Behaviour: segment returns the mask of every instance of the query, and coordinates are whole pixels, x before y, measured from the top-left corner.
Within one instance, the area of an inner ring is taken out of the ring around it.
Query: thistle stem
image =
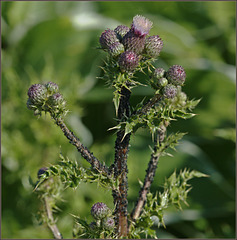
[[[139,197],[135,206],[131,214],[131,220],[135,221],[140,215],[147,198],[147,194],[149,191],[152,183],[154,179],[155,174],[160,155],[156,154],[156,147],[154,148],[154,152],[151,156],[151,158],[149,162],[148,167],[146,171],[146,174],[143,185],[139,193]]]
[[[52,209],[50,205],[50,198],[48,197],[44,197],[44,203],[48,219],[49,220],[48,223],[47,222],[49,228],[53,234],[55,239],[63,239],[62,235],[59,230],[57,226],[53,217]]]
[[[130,217],[132,221],[134,221],[139,217],[146,202],[147,196],[147,195],[150,190],[151,185],[154,179],[158,163],[161,154],[162,153],[158,151],[160,143],[164,140],[166,129],[161,129],[156,137],[153,152],[151,155],[151,157],[147,167],[146,174],[143,185],[141,188],[141,190],[139,192],[139,196],[136,204],[132,212]]]
[[[115,210],[115,221],[118,228],[117,230],[119,237],[126,237],[128,232],[127,213],[127,204],[128,206],[127,197],[128,186],[127,179],[127,175],[128,171],[127,166],[127,158],[129,149],[130,133],[124,137],[125,131],[121,129],[117,134],[115,145],[115,152],[114,169],[115,179],[119,179],[119,187],[118,191],[113,190],[114,203],[116,207]],[[123,87],[120,92],[121,94],[118,112],[118,117],[120,121],[124,116],[129,116],[130,112],[129,100],[131,93],[127,88]]]
[[[162,96],[158,94],[154,95],[146,104],[145,103],[141,109],[133,113],[132,115],[143,115],[147,113],[155,104],[161,100]]]
[[[70,131],[64,122],[62,118],[54,118],[56,124],[60,127],[64,134],[72,145],[74,145],[80,153],[83,158],[90,163],[93,168],[103,173],[107,176],[109,175],[109,171],[108,168],[99,161],[80,141],[74,134],[72,131]]]

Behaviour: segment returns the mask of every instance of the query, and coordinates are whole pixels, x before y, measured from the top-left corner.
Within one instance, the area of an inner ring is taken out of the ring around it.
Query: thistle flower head
[[[104,31],[101,35],[99,40],[100,44],[103,49],[108,49],[111,45],[112,44],[116,42],[120,42],[119,41],[116,34],[113,30],[109,29],[108,29]]]
[[[113,217],[107,217],[102,220],[102,225],[104,229],[109,230],[113,230],[113,229],[115,225],[115,223]]]
[[[145,51],[148,56],[152,57],[156,58],[155,57],[159,56],[160,53],[163,47],[163,42],[159,36],[157,35],[153,35],[155,36],[151,36],[146,39],[145,46]]]
[[[110,212],[110,210],[107,206],[107,205],[102,202],[97,202],[99,203],[95,203],[92,207],[91,210],[91,214],[94,218],[98,220],[101,219],[105,218]]]
[[[171,99],[174,98],[177,94],[177,90],[176,86],[172,85],[173,84],[169,84],[165,86],[163,90],[163,93],[164,97],[169,98],[167,99]]]
[[[48,82],[44,84],[48,91],[50,95],[58,92],[59,88],[57,84],[53,82],[49,81],[51,82]]]
[[[47,90],[45,86],[41,84],[35,84],[31,86],[28,91],[28,96],[31,102],[35,104],[41,104],[45,101]]]
[[[58,105],[63,103],[64,101],[64,100],[63,96],[59,93],[56,93],[52,95],[49,97],[49,103],[53,105]]]
[[[145,40],[146,42],[145,36],[139,36],[135,34],[131,29],[127,34],[123,37],[122,42],[126,51],[132,51],[136,53],[137,54],[141,54],[143,52],[145,45]]]
[[[137,15],[133,18],[133,21],[131,27],[131,28],[136,35],[141,36],[147,36],[145,35],[149,34],[149,32],[152,26],[152,22],[148,19],[143,16]]]
[[[123,44],[119,43],[121,42],[116,42],[112,44],[111,44],[108,49],[109,54],[114,57],[118,56],[119,55],[123,52],[124,52],[124,48]]]
[[[123,52],[120,56],[119,60],[119,64],[121,71],[126,72],[133,72],[138,65],[139,63],[139,58],[137,54],[131,51],[127,51]]]
[[[114,31],[116,34],[118,39],[121,41],[124,36],[125,36],[127,32],[129,32],[130,29],[128,29],[130,28],[124,25],[121,25],[117,26],[114,30]]]
[[[158,79],[163,78],[164,74],[165,74],[165,70],[162,68],[157,68],[154,70],[153,77],[153,78]]]
[[[171,83],[177,86],[179,85],[183,85],[183,82],[184,84],[186,78],[186,74],[184,68],[182,66],[178,65],[174,65],[170,67],[166,73],[166,77],[170,83]]]

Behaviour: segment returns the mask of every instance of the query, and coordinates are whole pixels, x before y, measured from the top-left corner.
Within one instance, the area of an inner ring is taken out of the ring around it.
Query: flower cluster
[[[110,56],[118,60],[119,67],[121,72],[132,73],[138,67],[141,60],[145,58],[151,59],[158,57],[163,47],[163,42],[161,38],[157,35],[147,37],[152,26],[152,22],[148,19],[140,15],[136,15],[133,19],[133,21],[130,28],[124,25],[118,25],[114,30],[108,29],[103,32],[100,37],[99,41],[102,49],[108,52]]]
[[[66,102],[63,97],[59,92],[59,88],[57,84],[51,81],[44,84],[33,84],[28,90],[28,96],[27,105],[28,109],[33,110],[35,115],[41,115],[41,111],[48,112],[53,116],[58,116],[61,114],[65,114],[66,112],[65,108],[66,104]]]
[[[90,223],[90,227],[94,230],[101,227],[106,230],[110,230],[109,231],[113,230],[113,229],[115,225],[114,219],[111,215],[111,211],[105,203],[101,202],[98,202],[94,204],[91,209],[91,214],[96,221],[97,222],[92,222]]]
[[[184,69],[182,66],[178,65],[173,65],[166,71],[162,68],[156,68],[153,73],[151,80],[151,86],[156,89],[161,90],[161,92],[165,98],[172,99],[177,96],[178,91],[184,83],[186,78],[186,74]]]

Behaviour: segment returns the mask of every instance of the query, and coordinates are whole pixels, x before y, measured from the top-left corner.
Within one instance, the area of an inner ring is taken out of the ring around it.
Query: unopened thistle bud
[[[97,220],[105,218],[110,213],[110,209],[107,206],[107,205],[101,202],[97,202],[99,203],[96,203],[92,206],[91,211],[91,215]]]
[[[131,27],[131,28],[136,35],[139,36],[147,36],[145,35],[149,34],[149,32],[152,26],[152,22],[148,19],[143,16],[137,15],[133,18],[133,21]]]
[[[165,73],[165,70],[162,68],[156,68],[153,73],[153,78],[158,79],[163,78]]]
[[[121,25],[117,26],[114,30],[115,34],[116,32],[117,37],[121,42],[122,40],[122,39],[129,31],[130,30],[129,27],[128,27],[124,25]]]
[[[46,82],[48,83],[44,84],[48,91],[49,95],[53,94],[58,92],[59,88],[57,84],[53,82],[49,81],[51,82]]]
[[[113,218],[111,217],[107,217],[102,220],[102,225],[105,230],[113,230],[114,226],[115,228],[115,223]]]
[[[122,40],[122,42],[126,51],[132,51],[138,54],[141,54],[143,52],[145,45],[145,35],[140,36],[135,34],[133,31],[134,30],[130,30],[124,37]]]
[[[28,95],[30,100],[33,104],[41,104],[45,101],[47,94],[47,90],[45,86],[41,84],[35,84],[31,86],[28,91]]]
[[[184,68],[182,66],[178,65],[174,65],[172,66],[168,69],[168,70],[165,75],[169,82],[177,86],[179,85],[183,85],[183,82],[184,84],[186,78],[186,74]]]
[[[177,90],[176,86],[172,85],[173,84],[169,84],[165,86],[163,90],[163,93],[164,97],[169,98],[167,99],[171,99],[174,98],[177,94]]]
[[[119,61],[119,65],[122,72],[133,72],[138,65],[139,63],[139,58],[137,54],[133,52],[129,51],[125,51],[127,52],[123,52],[120,56]]]
[[[165,87],[168,83],[168,80],[165,78],[161,78],[157,80],[157,85],[161,87]]]
[[[124,48],[123,44],[120,43],[120,42],[116,42],[112,44],[111,44],[109,48],[108,49],[109,54],[113,57],[115,57],[119,55],[123,52],[124,52]]]
[[[148,56],[151,57],[155,58],[155,57],[159,56],[160,53],[163,47],[163,42],[159,36],[157,35],[153,35],[155,36],[151,36],[146,39],[145,46],[145,51]]]
[[[99,40],[100,44],[103,49],[108,49],[113,43],[118,42],[119,42],[119,40],[116,35],[116,34],[113,30],[109,29],[108,29],[104,31],[101,35]]]
[[[53,105],[56,106],[54,105],[59,105],[65,102],[63,97],[60,93],[56,93],[51,96],[49,98],[48,102]]]

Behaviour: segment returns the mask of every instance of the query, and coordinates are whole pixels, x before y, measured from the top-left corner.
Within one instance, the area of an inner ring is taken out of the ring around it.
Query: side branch
[[[143,185],[139,193],[139,196],[136,204],[132,212],[130,217],[132,221],[134,221],[139,217],[141,213],[147,198],[147,194],[150,190],[151,185],[154,179],[158,163],[162,151],[159,151],[159,147],[160,143],[164,141],[166,130],[165,126],[164,128],[159,130],[157,136],[157,138],[155,140],[155,144],[153,152],[151,155],[151,158],[148,164],[148,167],[146,171],[146,174]]]
[[[155,96],[153,97],[145,104],[143,106],[140,110],[133,112],[132,115],[144,115],[158,102],[162,99],[162,96],[158,94],[155,94],[157,95],[153,95]]]
[[[50,205],[50,198],[48,197],[44,197],[43,201],[44,201],[45,208],[49,222],[47,223],[49,228],[53,234],[55,239],[63,239],[62,234],[60,233],[58,228],[53,217],[52,209]]]
[[[109,171],[108,168],[99,161],[80,141],[74,134],[73,132],[69,130],[64,122],[61,118],[57,118],[59,119],[54,119],[56,124],[60,127],[64,134],[72,145],[74,145],[80,153],[83,158],[90,163],[93,168],[104,173],[104,174],[108,176],[109,175]]]
[[[131,214],[131,220],[135,221],[140,215],[147,198],[147,194],[149,191],[152,183],[154,179],[155,174],[160,155],[158,155],[155,153],[153,153],[149,162],[148,167],[146,171],[147,173],[144,180],[144,183],[139,193],[139,197],[135,206]],[[156,149],[154,149],[155,151],[156,153]]]

